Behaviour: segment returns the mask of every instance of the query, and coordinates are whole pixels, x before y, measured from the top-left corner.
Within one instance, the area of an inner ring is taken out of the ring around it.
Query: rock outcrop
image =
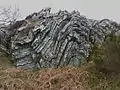
[[[69,12],[65,10],[66,11],[60,11],[57,13],[52,13],[50,12],[50,8],[45,8],[47,9],[42,9],[40,12],[34,13],[30,15],[23,20],[22,21],[18,21],[13,25],[11,25],[6,31],[10,33],[6,34],[3,34],[2,30],[1,28],[0,34],[0,38],[1,40],[4,36],[3,35],[7,35],[5,42],[7,39],[8,41],[6,45],[10,55],[12,56],[12,60],[14,61],[16,66],[20,68],[45,68],[52,67],[54,68],[68,66],[79,66],[84,63],[86,62],[87,58],[89,55],[92,47],[95,43],[99,43],[103,42],[108,35],[116,34],[116,32],[119,32],[120,26],[120,25],[115,22],[108,19],[104,19],[99,21],[86,18],[86,17],[81,15],[78,11]],[[1,43],[2,45],[6,47],[2,41]]]

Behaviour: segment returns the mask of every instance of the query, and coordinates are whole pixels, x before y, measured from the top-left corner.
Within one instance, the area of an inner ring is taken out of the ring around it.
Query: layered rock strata
[[[118,34],[120,27],[117,23],[108,19],[104,19],[99,21],[95,20],[89,19],[82,15],[77,11],[69,12],[65,10],[64,11],[60,11],[57,13],[52,13],[50,12],[51,8],[45,8],[47,9],[42,9],[40,12],[34,13],[31,15],[27,16],[24,20],[18,21],[14,24],[10,26],[7,29],[8,34],[3,34],[2,30],[1,28],[0,35],[0,40],[4,37],[3,35],[7,36],[4,41],[1,42],[2,45],[6,47],[5,45],[6,45],[10,55],[12,56],[12,60],[14,61],[16,66],[20,68],[46,68],[53,67],[53,68],[69,66],[79,66],[84,63],[86,63],[87,58],[89,55],[92,47],[95,43],[99,43],[103,42],[108,35]],[[6,40],[8,40],[7,44]]]

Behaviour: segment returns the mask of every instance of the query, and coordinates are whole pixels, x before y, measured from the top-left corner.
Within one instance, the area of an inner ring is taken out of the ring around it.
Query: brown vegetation
[[[6,68],[5,66],[0,66],[3,68],[0,71],[0,90],[87,90],[88,86],[86,82],[86,80],[88,76],[88,72],[85,70],[83,70],[87,68],[82,69],[78,68],[71,68],[73,67],[66,68],[50,69],[34,70],[26,70],[18,69],[11,67]]]

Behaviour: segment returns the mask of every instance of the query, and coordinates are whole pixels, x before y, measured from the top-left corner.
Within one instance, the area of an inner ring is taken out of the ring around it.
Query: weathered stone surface
[[[25,20],[20,21],[15,24],[8,29],[9,33],[11,31],[14,33],[10,33],[9,38],[11,38],[10,41],[10,49],[12,56],[12,60],[16,61],[16,65],[17,67],[30,68],[36,68],[34,67],[41,68],[46,67],[46,68],[50,67],[54,67],[75,66],[79,66],[87,61],[86,60],[86,59],[89,55],[90,50],[91,52],[91,48],[94,43],[100,43],[104,41],[107,35],[112,34],[110,33],[114,34],[119,31],[120,27],[117,23],[107,19],[100,20],[100,21],[89,19],[88,19],[84,16],[80,15],[79,11],[74,11],[70,13],[67,11],[60,11],[57,13],[51,13],[49,8],[45,9],[43,9],[39,12],[28,16]],[[18,25],[18,26],[14,28],[14,26]]]

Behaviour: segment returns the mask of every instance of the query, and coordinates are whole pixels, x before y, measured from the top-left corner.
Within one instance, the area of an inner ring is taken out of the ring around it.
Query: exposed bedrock
[[[96,43],[100,43],[104,41],[106,37],[112,33],[113,34],[118,34],[120,27],[117,23],[108,19],[104,19],[99,21],[97,20],[88,19],[84,16],[80,15],[79,11],[74,11],[70,13],[67,11],[60,11],[57,13],[52,13],[50,12],[50,8],[45,8],[47,9],[42,9],[41,11],[28,16],[25,20],[19,21],[18,21],[13,25],[10,26],[7,31],[9,32],[7,39],[10,38],[9,41],[9,47],[10,55],[12,56],[12,60],[14,61],[16,66],[20,68],[41,68],[46,67],[44,68],[52,67],[54,68],[68,66],[79,66],[84,63],[85,63],[90,52],[93,44]],[[3,37],[2,30],[0,33],[0,41]],[[4,41],[0,43],[4,46]]]

